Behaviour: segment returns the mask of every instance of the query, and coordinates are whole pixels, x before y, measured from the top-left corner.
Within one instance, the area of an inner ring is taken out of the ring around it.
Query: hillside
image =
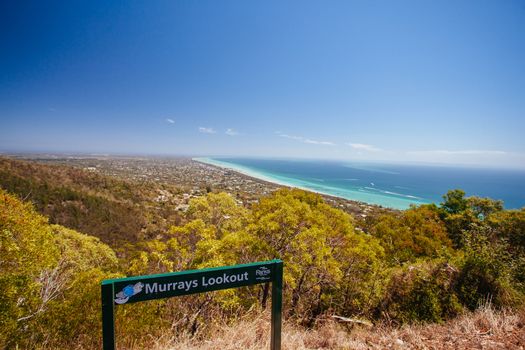
[[[48,217],[51,223],[59,224],[94,236],[114,246],[127,242],[131,242],[154,237],[166,231],[170,225],[178,223],[180,218],[175,208],[177,201],[172,197],[180,192],[177,187],[168,185],[117,179],[74,167],[62,165],[47,164],[6,158],[0,158],[0,187],[34,204],[37,210]],[[156,200],[163,193],[171,194],[170,201],[161,202]]]
[[[467,197],[461,189],[448,191],[440,205],[424,205],[399,212],[384,212],[367,216],[357,230],[355,219],[346,212],[330,205],[319,195],[295,189],[281,189],[260,197],[248,207],[229,193],[214,192],[192,197],[179,194],[176,187],[161,183],[139,182],[94,174],[87,169],[6,159],[0,159],[0,348],[100,348],[100,281],[109,278],[160,273],[276,259],[284,260],[283,314],[286,321],[285,338],[288,348],[352,348],[356,344],[382,348],[402,342],[418,348],[421,341],[431,347],[453,341],[477,346],[485,341],[510,345],[521,341],[525,295],[525,210],[504,210],[501,202],[489,198]],[[238,339],[255,349],[263,346],[260,326],[269,294],[263,285],[254,286],[123,306],[117,309],[117,336],[120,347],[134,349],[153,347],[194,348],[232,347],[231,339]],[[362,320],[374,328],[363,333],[349,332],[331,320],[334,315]],[[181,200],[187,200],[185,212],[177,209]],[[489,302],[491,308],[471,314]],[[480,337],[469,334],[477,328]]]

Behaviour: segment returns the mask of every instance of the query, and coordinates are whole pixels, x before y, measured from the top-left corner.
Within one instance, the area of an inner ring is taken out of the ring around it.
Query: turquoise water
[[[412,204],[439,203],[446,192],[451,189],[460,188],[466,191],[467,195],[474,195],[503,200],[506,208],[520,208],[525,206],[525,171],[431,166],[381,164],[310,160],[285,160],[238,158],[194,158],[198,161],[231,169],[264,180],[288,186],[301,188],[325,194],[382,206],[399,209],[406,209]]]

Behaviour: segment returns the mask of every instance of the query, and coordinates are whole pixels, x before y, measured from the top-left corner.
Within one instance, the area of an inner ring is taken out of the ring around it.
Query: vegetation
[[[329,318],[319,319],[316,329],[306,329],[291,322],[284,322],[282,338],[282,345],[285,350],[329,349],[460,349],[464,350],[479,349],[519,349],[525,345],[525,313],[511,313],[507,311],[499,311],[485,306],[472,313],[468,312],[454,319],[441,324],[410,325],[401,328],[382,325],[372,327],[355,327],[342,325]],[[156,350],[173,350],[177,349],[194,350],[237,350],[241,347],[250,350],[265,350],[269,348],[269,335],[268,318],[263,316],[245,318],[234,324],[214,326],[210,331],[213,341],[197,340],[185,335],[176,338],[164,337],[157,339],[151,349]]]
[[[100,280],[112,276],[111,271],[115,271],[118,263],[116,256],[111,249],[96,238],[84,235],[61,226],[48,224],[46,218],[35,212],[31,205],[23,203],[0,189],[0,347],[12,347],[17,343],[29,348],[43,343],[66,339],[76,340],[78,336],[84,336],[100,329],[97,300]]]
[[[170,204],[152,206],[151,196],[156,192],[145,183],[136,188],[126,182],[98,176],[75,169],[38,167],[24,162],[3,161],[0,194],[0,347],[94,348],[100,346],[99,284],[102,279],[118,276],[147,274],[241,263],[279,258],[285,261],[284,307],[286,319],[297,326],[312,327],[327,316],[336,315],[392,325],[426,322],[441,322],[490,302],[496,308],[521,307],[525,293],[525,210],[504,210],[501,202],[485,198],[468,197],[460,190],[449,191],[440,205],[424,205],[404,211],[372,216],[361,222],[341,210],[327,205],[319,195],[299,190],[280,189],[249,207],[240,206],[229,194],[211,192],[190,201],[188,211],[173,221],[161,220],[163,213],[175,213]],[[248,311],[258,314],[267,304],[269,288],[261,286],[128,305],[118,308],[117,321],[118,338],[123,346],[150,346],[153,339],[170,334],[189,334],[197,340],[218,325],[229,324]],[[109,228],[130,216],[142,222],[132,234]],[[74,216],[68,204],[76,208],[85,207],[85,213]],[[163,223],[149,230],[149,218]],[[89,228],[90,235],[79,233],[78,228]],[[51,223],[40,212],[51,216]]]
[[[125,181],[97,174],[73,167],[54,165],[44,165],[32,162],[0,158],[0,187],[11,193],[17,194],[20,198],[32,202],[38,211],[49,218],[50,222],[62,225],[99,238],[104,242],[116,247],[126,243],[154,237],[166,231],[169,226],[180,222],[180,217],[174,206],[165,205],[154,200],[158,195],[158,190],[167,190],[176,193],[179,189],[165,185],[160,188],[145,182],[140,183]]]

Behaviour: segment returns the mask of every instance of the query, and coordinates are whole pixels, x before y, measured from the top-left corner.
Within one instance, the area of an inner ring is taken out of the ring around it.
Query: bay
[[[467,168],[462,167],[370,163],[343,161],[306,160],[243,158],[214,158],[194,158],[198,161],[234,170],[253,177],[283,185],[301,188],[316,192],[391,208],[402,209],[410,208],[411,203],[415,205],[433,203],[439,204],[442,200],[442,196],[449,190],[458,188],[464,190],[469,197],[473,195],[503,200],[507,209],[520,208],[525,206],[525,170]]]

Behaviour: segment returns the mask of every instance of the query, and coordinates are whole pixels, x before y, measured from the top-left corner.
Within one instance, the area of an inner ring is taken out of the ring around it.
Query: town
[[[187,210],[189,200],[209,192],[225,192],[231,195],[239,205],[248,207],[257,202],[261,196],[265,196],[284,186],[272,183],[245,175],[232,170],[195,161],[192,157],[128,156],[96,155],[27,154],[9,155],[15,158],[30,160],[35,160],[39,162],[72,166],[104,175],[129,180],[137,183],[148,182],[163,185],[167,184],[177,187],[177,192],[159,188],[157,192],[157,197],[153,200],[160,203],[167,202],[175,204],[177,209],[183,212]],[[353,215],[358,219],[364,220],[367,216],[396,210],[328,195],[322,195],[324,200],[329,204]]]

